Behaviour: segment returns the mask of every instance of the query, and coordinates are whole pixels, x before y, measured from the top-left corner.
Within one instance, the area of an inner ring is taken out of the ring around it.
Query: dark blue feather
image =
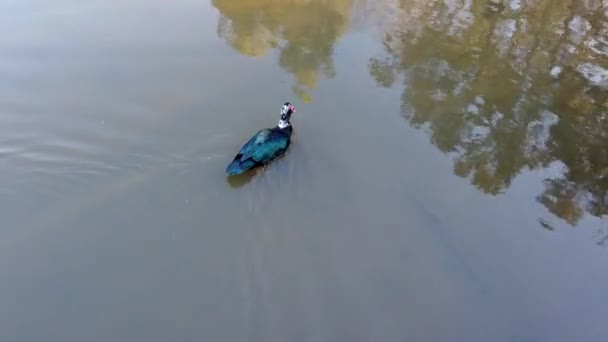
[[[267,164],[284,154],[288,148],[290,144],[292,130],[291,126],[282,129],[278,127],[270,129],[265,129],[257,132],[247,143],[243,145],[238,153],[226,169],[226,172],[231,175],[238,175],[250,169]]]

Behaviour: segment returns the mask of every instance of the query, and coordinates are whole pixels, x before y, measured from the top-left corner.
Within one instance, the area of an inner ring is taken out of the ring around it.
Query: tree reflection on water
[[[212,0],[213,5],[220,11],[221,15],[218,25],[218,35],[239,52],[248,56],[260,56],[265,54],[271,49],[279,49],[279,64],[284,70],[295,76],[296,80],[293,90],[298,97],[305,102],[312,101],[309,92],[317,86],[319,74],[329,78],[334,76],[333,51],[334,43],[348,30],[349,16],[353,1],[349,0],[326,1],[322,0],[259,0],[251,1],[229,0]]]
[[[512,181],[522,170],[546,168],[550,175],[545,181],[545,190],[537,198],[549,211],[572,225],[576,225],[586,213],[599,217],[608,214],[608,58],[608,1],[558,1],[548,0],[526,1],[451,0],[441,1],[403,0],[394,3],[383,30],[384,55],[370,60],[369,71],[381,87],[390,87],[402,79],[402,114],[411,125],[426,131],[436,147],[454,157],[454,173],[469,180],[481,191],[491,194],[498,194],[506,190]],[[543,226],[551,230],[551,225],[543,222]]]

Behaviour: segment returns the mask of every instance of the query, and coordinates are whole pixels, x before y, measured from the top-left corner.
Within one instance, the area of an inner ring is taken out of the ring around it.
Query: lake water
[[[608,335],[608,193],[608,0],[376,0],[177,0],[81,1],[5,0],[0,2],[0,195],[0,336],[2,341],[265,341],[604,341]],[[294,142],[286,157],[260,171],[229,179],[223,171],[238,149],[256,130],[275,125],[283,102],[294,102]]]

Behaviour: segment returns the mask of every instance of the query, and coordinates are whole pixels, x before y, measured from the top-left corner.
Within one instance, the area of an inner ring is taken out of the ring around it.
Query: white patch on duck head
[[[281,117],[279,122],[278,123],[278,128],[283,129],[289,126],[290,126],[290,119],[292,114],[295,113],[295,108],[291,103],[287,102],[282,106],[281,111]]]

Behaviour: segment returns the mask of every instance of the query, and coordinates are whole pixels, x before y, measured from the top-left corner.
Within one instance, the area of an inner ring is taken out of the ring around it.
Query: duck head
[[[290,125],[290,121],[291,115],[295,113],[296,111],[294,105],[288,102],[287,102],[282,106],[281,113],[281,117],[279,122],[278,125],[280,128],[284,128]]]

